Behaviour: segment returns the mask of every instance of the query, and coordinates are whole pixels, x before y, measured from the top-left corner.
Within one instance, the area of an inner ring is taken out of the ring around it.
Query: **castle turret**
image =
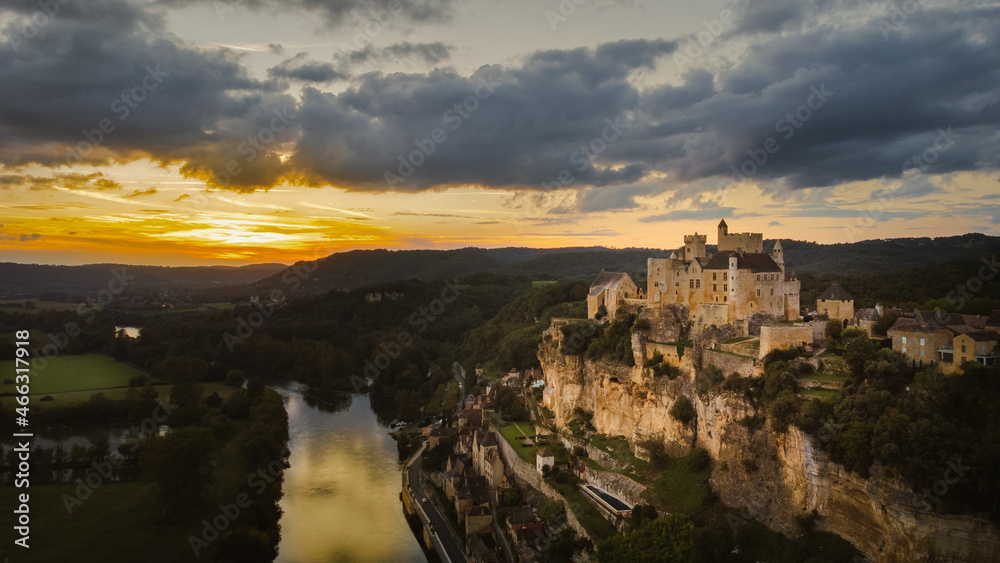
[[[684,261],[688,263],[698,258],[702,258],[706,257],[706,251],[707,235],[699,235],[696,231],[693,235],[684,235],[684,241],[685,245],[684,250]]]
[[[718,240],[720,241],[724,239],[728,234],[728,225],[723,218],[718,225]]]
[[[780,240],[776,241],[776,242],[772,251],[772,256],[774,260],[780,268],[783,274],[785,273],[785,262],[783,256],[783,248],[781,244]]]

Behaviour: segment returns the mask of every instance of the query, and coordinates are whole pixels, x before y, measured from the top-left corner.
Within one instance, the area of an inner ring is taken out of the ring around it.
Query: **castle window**
[[[712,290],[713,292],[717,292],[717,284],[713,284],[713,288]]]
[[[723,290],[724,292],[728,292],[728,284],[723,284]]]
[[[761,275],[758,274],[756,277],[757,282],[758,281],[761,281]]]
[[[679,287],[679,281],[677,282],[675,282],[675,287]]]
[[[724,272],[723,275],[723,281],[727,281],[728,277],[728,273]]]
[[[961,350],[963,354],[966,352],[966,346],[967,345],[963,344]]]
[[[695,287],[698,289],[700,289],[700,279],[695,279],[696,283]]]
[[[692,279],[693,280],[689,280],[689,287],[690,289],[694,289],[694,280]]]
[[[713,281],[716,281],[717,279],[717,273],[713,272]]]
[[[907,338],[906,336],[902,336],[901,339],[901,343],[905,345],[906,343],[907,345]]]
[[[774,294],[774,290],[773,287],[770,291],[771,296],[775,295]]]
[[[761,291],[762,290],[758,289],[756,291],[756,296],[759,297],[761,296]]]
[[[723,296],[723,301],[726,302],[727,302],[727,296]]]

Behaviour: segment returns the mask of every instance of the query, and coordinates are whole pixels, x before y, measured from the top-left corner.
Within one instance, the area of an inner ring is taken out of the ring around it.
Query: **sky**
[[[765,237],[839,243],[878,238],[1000,233],[1000,3],[974,0],[710,0],[706,1],[590,0],[8,0],[0,4],[0,261],[63,264],[109,262],[170,265],[286,263],[359,248],[563,247],[574,246],[678,248],[684,234],[710,232],[725,217],[732,231],[764,232]]]

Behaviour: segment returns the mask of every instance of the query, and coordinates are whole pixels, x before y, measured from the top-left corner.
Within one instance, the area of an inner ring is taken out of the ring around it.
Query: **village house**
[[[494,551],[490,550],[478,535],[474,534],[467,537],[467,554],[471,563],[501,563],[500,559]]]
[[[975,361],[988,366],[997,363],[997,331],[985,329],[996,312],[989,317],[946,312],[939,309],[933,311],[914,311],[911,317],[900,317],[887,332],[892,344],[892,349],[897,351],[914,360],[948,366],[946,371],[951,371],[966,361]]]
[[[546,449],[542,448],[536,452],[536,468],[539,474],[543,474],[543,467],[547,466],[551,469],[555,467],[555,458],[553,454]]]
[[[587,298],[588,318],[595,319],[602,306],[607,313],[608,318],[613,319],[618,307],[630,299],[641,299],[636,285],[627,273],[621,272],[607,272],[602,270],[592,285]]]
[[[488,506],[471,506],[465,516],[465,529],[466,537],[476,534],[485,534],[490,533],[490,528],[492,524],[493,518],[492,512]]]
[[[844,321],[853,319],[855,315],[854,306],[854,298],[841,288],[838,284],[834,283],[817,297],[816,313],[821,315],[825,315],[829,318]]]

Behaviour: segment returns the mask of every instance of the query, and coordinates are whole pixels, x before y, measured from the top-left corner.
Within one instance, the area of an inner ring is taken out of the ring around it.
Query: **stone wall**
[[[776,349],[788,349],[796,346],[808,344],[812,342],[813,338],[811,326],[806,324],[799,325],[785,325],[761,326],[759,358],[762,358],[769,352]]]
[[[714,365],[722,369],[724,375],[727,376],[734,372],[739,373],[743,377],[756,377],[759,373],[758,361],[752,358],[743,356],[736,356],[716,350],[703,350],[703,365]]]
[[[617,496],[632,506],[645,503],[641,496],[646,489],[643,485],[623,475],[611,472],[594,470],[588,466],[585,470],[584,476],[585,480]]]
[[[548,498],[566,502],[563,496],[544,481],[534,465],[530,464],[518,455],[506,440],[493,428],[500,446],[499,451],[509,473],[513,475],[517,480],[539,491]],[[566,513],[568,523],[579,536],[592,539],[569,508],[567,508]]]

